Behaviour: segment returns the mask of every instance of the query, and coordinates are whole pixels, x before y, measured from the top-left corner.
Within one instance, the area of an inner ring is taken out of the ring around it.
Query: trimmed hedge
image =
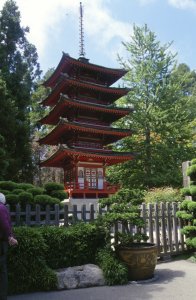
[[[25,227],[18,227],[14,229],[14,233],[18,241],[18,247],[9,247],[8,258],[8,267],[9,289],[9,293],[22,293],[34,291],[45,290],[52,290],[56,288],[56,283],[57,281],[55,273],[47,266],[45,258],[46,254],[49,249],[44,239],[39,230],[35,228]]]
[[[105,245],[106,234],[104,230],[100,228],[95,224],[89,224],[81,222],[66,228],[62,227],[43,227],[39,229],[47,244],[50,250],[47,254],[46,259],[48,266],[54,269],[73,266],[80,265],[88,263],[95,263],[95,254],[98,248],[103,248]]]
[[[18,227],[14,228],[14,234],[18,241],[18,247],[9,247],[8,255],[9,287],[9,294],[18,293],[22,293],[45,290],[52,290],[56,289],[56,275],[52,269],[55,269],[91,263],[95,263],[96,254],[98,249],[105,247],[105,231],[94,223],[92,224],[86,224],[82,222],[68,227],[61,227],[49,226],[32,228],[30,227]]]
[[[64,185],[62,184],[57,183],[53,182],[48,182],[50,183],[46,183],[44,186],[45,190],[46,190],[47,194],[49,194],[54,191],[57,190],[64,190]]]

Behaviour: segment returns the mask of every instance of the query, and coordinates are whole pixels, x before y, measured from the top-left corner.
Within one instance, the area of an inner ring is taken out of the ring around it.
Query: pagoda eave
[[[62,147],[61,147],[49,158],[46,160],[40,163],[40,167],[51,167],[62,168],[68,165],[73,162],[75,165],[76,161],[80,162],[101,163],[107,164],[109,166],[116,164],[122,163],[128,161],[133,160],[136,154],[130,153],[116,152],[112,152],[109,154],[101,152],[94,153],[76,150],[77,149],[62,149]]]
[[[131,131],[125,129],[117,130],[116,128],[106,127],[96,126],[92,124],[85,124],[74,122],[64,122],[62,119],[55,128],[47,135],[43,138],[38,141],[41,146],[41,144],[56,145],[62,143],[61,138],[63,135],[64,139],[63,144],[68,139],[75,134],[79,133],[87,134],[85,133],[93,134],[97,136],[106,136],[108,141],[109,142],[105,142],[105,144],[109,144],[115,142],[115,141],[131,135]]]
[[[122,88],[108,87],[89,83],[82,81],[78,81],[77,79],[69,78],[65,75],[64,77],[57,85],[53,90],[50,95],[45,98],[42,102],[43,107],[44,106],[53,106],[58,102],[60,94],[63,93],[67,93],[68,89],[81,88],[89,90],[92,90],[96,92],[101,93],[104,95],[102,99],[110,97],[109,98],[108,100],[113,101],[117,100],[120,97],[127,95],[127,93],[131,90],[126,88]]]
[[[96,104],[82,101],[79,101],[75,99],[70,99],[63,95],[62,94],[56,106],[50,111],[48,115],[47,115],[39,121],[39,123],[44,124],[55,125],[58,123],[59,119],[62,115],[62,111],[64,113],[63,117],[67,117],[70,109],[79,109],[85,111],[93,111],[98,113],[102,113],[108,116],[111,118],[111,122],[113,122],[127,115],[131,112],[133,111],[133,110],[125,108],[112,107],[108,107],[103,105]]]
[[[68,54],[64,53],[63,54],[59,63],[57,67],[51,76],[44,82],[44,86],[47,87],[54,87],[56,83],[62,72],[69,72],[72,66],[88,69],[97,72],[104,74],[107,78],[109,85],[113,84],[115,82],[125,75],[128,71],[124,69],[117,69],[104,67],[94,64],[92,64],[88,62],[84,62],[79,59],[78,60],[71,57]]]

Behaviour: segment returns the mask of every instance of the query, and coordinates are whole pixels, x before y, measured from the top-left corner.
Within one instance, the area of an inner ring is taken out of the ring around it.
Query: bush
[[[44,186],[44,187],[46,191],[46,193],[50,195],[51,193],[52,192],[56,190],[64,190],[64,185],[62,184],[57,183],[53,182],[48,182],[50,183],[46,183]]]
[[[18,247],[10,247],[9,250],[8,257],[9,293],[22,293],[41,290],[51,290],[56,288],[56,283],[57,281],[55,273],[48,267],[46,263],[45,258],[47,251],[50,251],[41,234],[38,229],[27,227],[18,227],[14,229],[14,233],[18,241]]]
[[[96,261],[98,265],[99,265],[103,272],[107,285],[126,284],[128,281],[128,271],[125,265],[119,261],[115,254],[112,250],[105,248],[100,250],[99,250],[96,257]]]
[[[17,188],[17,183],[10,181],[0,181],[0,189],[2,189],[12,191]]]
[[[55,190],[51,192],[51,196],[57,198],[62,201],[62,200],[67,199],[68,196],[66,192],[62,190]]]
[[[23,192],[25,191],[22,189],[17,188],[18,189],[14,189],[12,192],[12,194],[17,194],[18,195]]]
[[[47,252],[46,259],[48,266],[54,269],[73,266],[80,265],[88,263],[95,263],[95,254],[98,248],[103,248],[105,245],[105,239],[106,235],[105,231],[94,224],[88,224],[81,222],[66,228],[64,227],[57,227],[53,226],[47,227],[43,227],[39,229],[48,246],[49,251]]]
[[[191,180],[196,181],[196,164],[192,165],[187,169],[187,176],[190,176]]]
[[[45,190],[43,188],[37,187],[32,187],[34,188],[27,189],[27,192],[31,193],[33,196],[44,194]]]
[[[24,191],[20,193],[19,196],[19,202],[22,204],[32,203],[33,197],[34,196],[30,193]]]
[[[8,190],[0,189],[0,193],[3,193],[5,195],[10,194],[10,191]]]
[[[159,202],[157,203],[164,202],[181,202],[182,200],[182,198],[178,189],[175,189],[171,187],[165,187],[161,188],[154,188],[150,190],[146,193],[144,198],[146,203],[154,203]]]
[[[190,188],[189,187],[185,187],[181,189],[180,192],[182,196],[190,196],[191,195],[190,192]]]
[[[18,183],[17,186],[17,188],[24,190],[27,190],[34,187],[33,184],[27,183]]]
[[[49,205],[60,204],[60,200],[56,198],[54,198],[48,195],[36,195],[34,198],[34,203],[36,204],[45,205]]]
[[[10,194],[12,193],[6,195],[6,203],[10,205],[15,205],[19,203],[19,196],[15,194]]]

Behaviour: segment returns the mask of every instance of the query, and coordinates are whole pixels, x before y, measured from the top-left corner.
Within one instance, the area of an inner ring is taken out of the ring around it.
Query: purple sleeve
[[[4,240],[8,240],[9,237],[12,236],[11,222],[9,213],[5,205],[0,205],[0,238]]]

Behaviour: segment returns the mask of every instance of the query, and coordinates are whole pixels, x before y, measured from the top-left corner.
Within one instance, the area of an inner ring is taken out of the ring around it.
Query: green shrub
[[[68,199],[67,198],[68,196],[66,192],[62,190],[55,190],[51,192],[51,196],[59,199],[60,200]]]
[[[157,203],[164,202],[181,202],[182,200],[181,194],[180,193],[178,189],[175,189],[171,187],[165,187],[161,188],[154,188],[146,192],[144,199],[146,203],[154,203],[159,202]]]
[[[49,205],[60,204],[60,200],[56,198],[54,198],[48,195],[36,195],[34,198],[34,203],[36,204],[45,205]]]
[[[17,196],[19,196],[19,200],[21,204],[23,204],[32,203],[33,197],[34,196],[30,193],[24,191],[22,192]]]
[[[190,165],[192,166],[188,167],[187,171],[187,175],[190,176],[191,180],[195,181],[196,179],[196,164],[193,164],[195,165]]]
[[[190,193],[192,196],[196,196],[196,186],[192,185],[191,187],[190,185]]]
[[[195,165],[196,163],[196,158],[191,160],[191,165]]]
[[[189,235],[189,237],[194,236],[196,236],[196,226],[184,226],[182,230],[181,228],[181,232],[186,235]]]
[[[19,203],[19,196],[15,194],[10,194],[12,193],[6,195],[6,203],[10,205],[15,205]]]
[[[189,187],[185,187],[181,189],[180,192],[182,196],[190,196],[191,195],[190,190],[190,188]]]
[[[17,189],[17,183],[10,181],[0,181],[0,189],[3,189],[11,191],[15,189],[16,187]]]
[[[196,217],[196,202],[192,201],[191,200],[188,204],[188,209],[189,211],[194,213]]]
[[[33,196],[40,195],[44,194],[45,190],[43,188],[37,187],[32,187],[34,188],[27,189],[27,192],[31,193]]]
[[[22,189],[16,188],[18,189],[14,189],[12,192],[13,194],[17,194],[18,195],[23,192],[25,191]]]
[[[48,182],[50,183],[46,183],[44,186],[44,187],[46,191],[46,193],[50,195],[51,193],[52,192],[56,190],[64,190],[64,185],[62,184],[57,183],[53,182]]]
[[[185,210],[189,209],[188,208],[188,204],[193,201],[189,200],[184,200],[180,205],[180,209]]]
[[[189,213],[185,212],[187,211],[178,211],[176,214],[176,216],[183,219],[184,220],[188,220],[186,221],[191,220],[193,219],[193,217],[191,213]]]
[[[105,248],[100,250],[99,250],[96,257],[96,261],[98,265],[99,265],[103,272],[106,283],[109,285],[126,284],[128,281],[128,271],[126,267],[123,263],[119,261],[115,254],[112,250]]]
[[[0,193],[3,193],[5,195],[10,194],[10,191],[8,190],[0,189]]]
[[[27,190],[34,187],[33,184],[27,183],[18,183],[17,186],[17,188],[25,190]]]
[[[41,290],[51,290],[56,288],[56,283],[57,281],[55,273],[47,266],[45,259],[46,254],[49,249],[42,236],[38,229],[34,228],[26,227],[18,227],[14,229],[14,233],[18,241],[18,246],[9,248],[8,258],[9,284],[9,293],[22,293]]]
[[[80,265],[88,263],[95,263],[95,254],[98,248],[103,248],[105,245],[105,239],[106,235],[105,231],[94,224],[88,224],[81,222],[66,228],[64,227],[57,227],[53,226],[47,227],[43,227],[39,229],[45,241],[48,246],[49,251],[47,252],[46,259],[48,266],[54,269],[73,266]]]

